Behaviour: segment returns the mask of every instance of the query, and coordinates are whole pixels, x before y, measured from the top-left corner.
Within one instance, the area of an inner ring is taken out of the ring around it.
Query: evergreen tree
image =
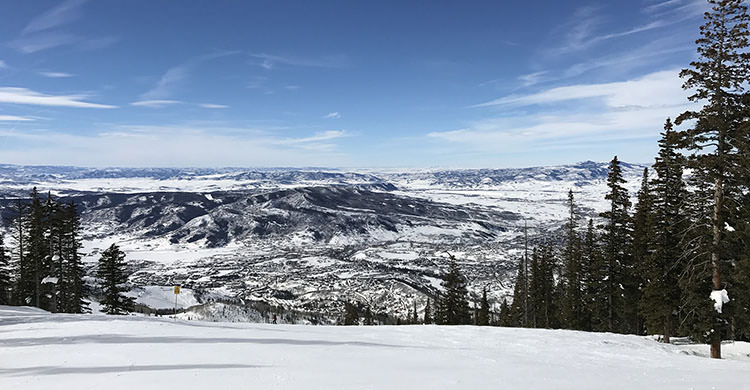
[[[679,284],[681,292],[680,303],[681,308],[678,320],[680,333],[688,335],[697,342],[711,342],[710,336],[715,322],[715,311],[707,296],[705,291],[711,291],[713,285],[711,255],[712,246],[711,217],[713,208],[709,199],[713,197],[713,185],[705,179],[706,175],[702,169],[693,169],[689,181],[693,191],[688,192],[685,204],[686,223],[687,227],[685,231],[682,245],[683,249],[681,256],[684,265],[679,276]]]
[[[27,258],[32,270],[33,295],[32,296],[31,305],[45,309],[49,309],[49,297],[43,295],[43,291],[42,280],[49,275],[51,258],[49,252],[49,245],[46,239],[46,221],[47,213],[35,186],[31,193],[31,200],[28,218],[28,226],[27,230],[28,234],[27,242],[28,250]]]
[[[602,272],[602,257],[599,251],[597,234],[594,226],[593,219],[589,219],[587,227],[582,243],[581,258],[581,278],[583,286],[583,307],[582,330],[602,330],[604,326],[606,315],[606,311],[601,298],[604,294],[604,281]]]
[[[369,306],[366,306],[365,309],[363,323],[365,325],[375,325],[374,318],[372,311]]]
[[[506,298],[503,299],[500,310],[499,321],[499,326],[508,327],[514,325],[512,321],[511,314],[510,315],[511,309],[509,305]]]
[[[712,9],[704,14],[705,22],[700,29],[701,37],[696,41],[699,58],[691,63],[691,68],[682,70],[680,75],[685,79],[684,88],[695,92],[688,98],[694,102],[705,102],[700,111],[686,111],[677,118],[678,125],[687,120],[694,120],[692,127],[681,132],[684,140],[683,146],[691,151],[688,157],[688,166],[701,172],[701,177],[713,187],[713,196],[705,200],[711,205],[710,224],[711,243],[710,252],[711,290],[718,291],[727,287],[721,276],[726,275],[725,279],[731,281],[731,271],[739,255],[729,250],[734,233],[726,230],[724,225],[737,217],[737,203],[742,196],[741,185],[748,173],[741,165],[744,161],[743,151],[747,140],[745,97],[745,87],[750,75],[749,35],[747,6],[740,0],[708,0]],[[728,322],[725,313],[716,312],[712,321],[712,326],[703,330],[710,334],[711,348],[711,358],[721,358],[721,340]],[[704,305],[710,305],[712,301],[705,299]],[[692,268],[691,273],[698,271]],[[710,290],[704,293],[707,297]]]
[[[478,315],[477,325],[482,326],[486,326],[490,324],[490,318],[489,303],[487,297],[487,290],[485,287],[483,290],[480,307]]]
[[[428,298],[426,303],[425,306],[423,321],[424,324],[432,324],[434,321],[432,316],[430,299]]]
[[[639,309],[642,299],[644,281],[643,276],[643,266],[652,252],[653,220],[653,195],[650,185],[648,168],[644,168],[641,185],[637,197],[637,201],[633,218],[632,246],[631,251],[632,255],[630,269],[626,270],[626,274],[629,280],[628,286],[633,290],[625,296],[630,299],[625,302],[625,316],[630,319],[632,333],[643,334],[643,318]]]
[[[17,268],[17,276],[14,301],[19,305],[32,305],[34,300],[35,290],[36,285],[34,277],[34,267],[28,255],[28,204],[20,199],[16,199],[12,204],[11,211],[14,216],[11,225],[11,235],[15,243],[15,250],[13,254]]]
[[[530,291],[529,281],[530,283],[529,274],[530,268],[528,252],[528,239],[525,227],[525,234],[524,253],[518,264],[514,287],[513,300],[511,307],[507,314],[509,326],[526,327],[530,327],[529,314],[529,310],[530,301],[529,297]]]
[[[605,198],[610,201],[610,210],[599,215],[605,220],[603,236],[603,259],[602,263],[604,280],[604,296],[600,297],[605,305],[606,314],[605,331],[614,332],[625,332],[629,330],[628,321],[626,317],[625,302],[630,302],[635,294],[628,276],[631,271],[631,258],[630,249],[631,245],[630,218],[628,210],[631,205],[627,191],[622,185],[625,183],[619,161],[615,155],[610,164],[607,182],[609,191]]]
[[[456,325],[471,324],[471,319],[468,301],[467,281],[460,271],[454,257],[450,255],[449,270],[443,277],[443,281],[441,284],[444,289],[444,294],[440,301],[441,309],[441,315],[443,316],[442,323],[448,325]]]
[[[12,271],[9,257],[8,257],[3,240],[3,235],[0,233],[0,305],[7,305],[11,304],[12,276]]]
[[[677,135],[673,130],[672,122],[667,118],[659,144],[660,150],[654,166],[657,176],[652,182],[651,212],[647,213],[654,216],[650,219],[640,214],[646,212],[640,206],[636,213],[636,226],[634,236],[635,254],[643,257],[641,269],[644,280],[644,290],[640,307],[650,334],[663,333],[663,342],[668,343],[673,332],[675,315],[679,310],[681,294],[678,283],[679,276],[683,269],[681,238],[686,229],[685,206],[686,189],[683,179],[683,157],[676,151]],[[646,246],[651,250],[641,250],[636,243]]]
[[[574,195],[572,190],[569,190],[568,199],[569,216],[565,227],[566,233],[566,241],[563,253],[563,261],[564,267],[560,283],[561,297],[560,303],[561,315],[561,325],[568,329],[583,329],[584,311],[584,305],[582,280],[581,253],[581,244],[577,229],[578,224],[575,209]]]
[[[530,323],[532,327],[539,328],[550,328],[557,327],[556,314],[556,306],[553,299],[555,291],[554,274],[554,260],[552,247],[548,245],[543,245],[534,250],[532,254],[530,282]]]
[[[84,299],[86,295],[86,288],[84,280],[85,273],[79,251],[82,245],[80,241],[80,220],[78,216],[75,203],[71,201],[69,204],[62,206],[60,218],[61,222],[60,255],[63,259],[61,277],[63,287],[62,292],[62,311],[69,313],[82,313],[88,311],[88,304]]]
[[[411,320],[412,324],[419,324],[418,312],[417,307],[417,303],[415,299],[413,302],[413,311]]]
[[[127,277],[124,270],[125,264],[125,255],[116,244],[112,244],[108,249],[103,252],[98,264],[98,276],[101,280],[101,287],[103,291],[103,298],[101,302],[105,313],[118,315],[125,314],[132,310],[133,298],[121,294],[127,290],[124,286],[127,281]]]

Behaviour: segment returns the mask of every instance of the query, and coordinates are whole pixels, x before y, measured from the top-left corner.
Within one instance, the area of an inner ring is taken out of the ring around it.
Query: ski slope
[[[747,389],[750,373],[750,345],[744,342],[724,345],[726,360],[713,360],[697,355],[707,352],[707,346],[665,346],[643,337],[564,331],[480,327],[399,326],[349,327],[191,322],[149,317],[110,317],[102,315],[68,315],[50,314],[36,309],[0,306],[0,389],[181,389],[547,389]]]

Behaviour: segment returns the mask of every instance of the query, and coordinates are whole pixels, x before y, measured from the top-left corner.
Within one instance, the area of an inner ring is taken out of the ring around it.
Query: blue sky
[[[484,2],[384,1],[217,1],[115,0],[20,1],[3,0],[0,21],[0,163],[53,164],[88,166],[275,166],[380,167],[512,167],[609,160],[616,153],[624,161],[650,162],[656,152],[656,141],[665,118],[689,108],[677,73],[695,57],[694,41],[707,4],[702,0],[669,0]]]

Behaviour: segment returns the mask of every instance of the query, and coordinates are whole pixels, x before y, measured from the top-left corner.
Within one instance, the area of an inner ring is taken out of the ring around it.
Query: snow
[[[173,286],[145,286],[131,289],[125,295],[136,298],[136,302],[150,307],[156,309],[167,309],[176,307],[179,308],[186,308],[200,304],[199,303],[192,290],[185,288],[181,288],[180,294],[174,294]]]
[[[722,313],[723,304],[729,303],[730,299],[725,288],[721,290],[713,290],[710,295],[710,299],[714,301],[714,308],[718,313]]]
[[[255,389],[500,389],[739,389],[746,388],[750,370],[750,343],[724,344],[723,351],[728,360],[705,359],[706,345],[662,345],[647,337],[568,331],[478,327],[403,326],[345,327],[198,322],[149,317],[48,314],[37,309],[0,306],[0,389],[52,389],[105,388],[109,390],[132,389],[204,389],[208,388]]]

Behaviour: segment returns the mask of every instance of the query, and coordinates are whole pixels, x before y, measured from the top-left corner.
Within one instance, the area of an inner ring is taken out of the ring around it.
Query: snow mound
[[[730,299],[725,288],[721,290],[715,290],[711,292],[710,297],[714,302],[714,308],[718,313],[722,313],[722,309],[724,304],[729,303]]]

